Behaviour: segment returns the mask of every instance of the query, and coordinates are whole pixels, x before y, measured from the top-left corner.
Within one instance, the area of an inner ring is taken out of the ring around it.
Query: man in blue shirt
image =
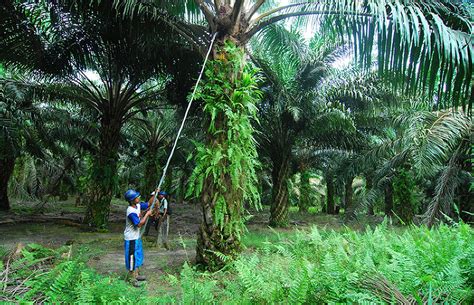
[[[126,221],[124,233],[125,263],[126,267],[129,272],[129,277],[133,285],[138,286],[138,281],[142,281],[146,279],[145,277],[138,274],[138,269],[143,263],[144,258],[143,251],[142,241],[140,237],[140,229],[146,222],[151,213],[150,209],[141,218],[141,211],[147,209],[152,204],[153,198],[152,196],[148,203],[140,201],[140,193],[131,189],[125,193],[124,197],[128,201],[129,205],[126,212]]]

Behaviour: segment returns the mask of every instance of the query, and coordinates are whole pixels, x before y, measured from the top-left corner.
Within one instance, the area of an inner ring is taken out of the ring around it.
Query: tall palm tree
[[[314,166],[314,160],[313,151],[320,149],[348,149],[357,143],[352,143],[357,134],[350,115],[337,100],[327,100],[324,94],[319,93],[327,77],[331,76],[333,69],[331,63],[345,53],[343,48],[334,37],[326,37],[318,35],[310,42],[311,47],[306,46],[301,36],[297,33],[273,26],[266,29],[273,31],[272,36],[278,36],[278,40],[268,42],[258,41],[258,51],[251,56],[257,64],[262,68],[263,74],[267,77],[269,85],[262,88],[265,93],[263,101],[259,107],[260,111],[260,124],[258,136],[262,156],[269,159],[272,170],[273,196],[271,206],[270,224],[274,226],[280,226],[288,223],[288,179],[297,170],[306,170]],[[329,173],[335,172],[326,170],[327,177],[328,191],[332,190],[334,182]],[[331,200],[329,212],[334,213],[333,205]],[[279,44],[281,40],[287,41],[286,47]],[[332,199],[333,192],[329,192],[328,199]],[[302,175],[307,183],[307,175]],[[282,48],[287,50],[283,54]]]
[[[173,142],[174,135],[177,130],[176,115],[176,111],[171,109],[167,109],[162,112],[151,112],[144,116],[139,116],[130,121],[130,134],[132,137],[133,145],[137,154],[142,157],[142,161],[144,164],[144,176],[142,190],[153,190],[157,185],[161,171],[160,164],[165,162],[164,158],[168,152],[168,148]]]
[[[28,81],[18,74],[7,73],[0,78],[0,126],[1,134],[0,139],[1,143],[0,160],[3,166],[2,177],[0,186],[2,191],[2,209],[9,209],[7,189],[17,159],[25,155],[30,156],[32,161],[28,165],[32,171],[38,172],[32,184],[34,184],[33,197],[37,197],[46,194],[58,194],[59,186],[66,182],[73,185],[73,171],[77,164],[81,151],[88,145],[91,128],[87,128],[84,123],[89,122],[86,113],[76,113],[79,107],[70,107],[64,104],[51,105],[42,99],[42,95],[36,86],[28,86]],[[40,174],[41,168],[45,170]],[[34,171],[30,166],[35,166]],[[42,192],[37,191],[42,188]]]
[[[370,185],[371,173],[375,167],[365,160],[359,160],[360,153],[372,145],[375,139],[384,133],[393,110],[403,106],[403,99],[397,96],[394,96],[384,80],[379,78],[377,74],[372,71],[362,71],[355,67],[349,67],[345,69],[335,69],[331,75],[327,77],[324,84],[320,87],[319,97],[323,99],[328,103],[335,103],[341,105],[350,111],[350,115],[354,122],[355,127],[358,131],[355,145],[351,145],[351,150],[343,154],[338,154],[336,159],[333,158],[333,174],[339,178],[339,182],[345,184],[344,197],[345,201],[344,204],[345,216],[349,218],[353,216],[352,191],[351,185],[355,176],[362,174],[367,177],[368,182],[367,185]],[[371,213],[370,208],[373,206],[369,206],[369,214]]]
[[[69,194],[74,194],[77,188],[76,186],[79,175],[86,171],[83,162],[98,137],[98,127],[90,124],[95,115],[87,110],[83,110],[77,105],[66,103],[53,103],[46,101],[42,101],[42,106],[39,110],[39,120],[35,121],[35,126],[47,152],[46,157],[39,162],[37,172],[42,176],[40,180],[44,185],[44,194],[48,195],[57,196],[63,200],[67,199]],[[37,94],[37,98],[41,98],[41,94]]]
[[[259,40],[255,43],[258,47],[253,48],[252,59],[261,69],[267,81],[262,87],[264,94],[262,101],[258,106],[260,114],[257,137],[261,157],[270,159],[272,173],[272,193],[270,225],[275,226],[285,226],[288,222],[288,182],[293,172],[294,155],[293,150],[315,118],[317,108],[313,105],[316,84],[321,80],[328,68],[323,55],[324,50],[312,49],[307,47],[301,34],[295,31],[289,31],[280,26],[271,26],[266,29],[267,33],[281,38],[278,40]],[[287,41],[287,45],[280,45],[281,40]],[[285,51],[280,49],[285,47]]]
[[[33,108],[31,91],[25,91],[18,88],[13,84],[2,80],[0,83],[0,165],[2,169],[0,176],[0,210],[10,210],[10,204],[8,194],[8,183],[13,172],[15,164],[15,161],[20,154],[26,138],[32,133],[31,124],[24,124],[31,115]]]
[[[417,111],[412,114],[400,116],[401,121],[405,126],[405,131],[400,139],[402,143],[401,149],[396,149],[394,158],[405,151],[405,155],[413,161],[413,169],[418,175],[427,179],[434,179],[434,193],[423,216],[423,220],[428,226],[432,226],[437,220],[442,219],[442,214],[453,216],[455,205],[463,218],[473,211],[469,194],[469,186],[472,181],[469,159],[471,147],[470,140],[473,134],[472,119],[464,113],[446,110],[444,111]]]
[[[413,100],[413,107],[404,109],[398,106],[390,110],[385,106],[385,119],[378,122],[378,126],[372,130],[365,147],[355,152],[354,157],[339,170],[340,175],[365,173],[367,180],[367,193],[360,206],[353,208],[370,207],[382,196],[385,203],[384,212],[388,215],[392,215],[394,211],[402,218],[411,222],[414,207],[409,206],[412,200],[408,197],[414,190],[410,189],[404,190],[402,194],[398,189],[411,180],[416,179],[417,184],[424,188],[429,201],[423,212],[423,221],[431,227],[442,214],[453,216],[454,207],[456,203],[461,215],[466,218],[470,212],[469,196],[470,170],[470,162],[465,162],[468,158],[470,147],[468,138],[472,136],[472,120],[463,112],[452,109],[440,111],[433,111],[427,110],[427,105]],[[368,131],[369,126],[366,119],[355,121]],[[394,95],[389,101],[403,101],[403,96]],[[354,216],[354,210],[347,211],[349,217]],[[362,113],[358,119],[364,118]],[[428,186],[425,181],[431,181]]]
[[[362,1],[332,0],[312,2],[291,1],[288,5],[279,6],[269,1],[221,0],[210,1],[198,0],[156,1],[145,2],[136,0],[116,1],[116,5],[127,16],[137,11],[153,15],[156,19],[167,23],[200,50],[205,49],[213,35],[217,33],[217,42],[213,45],[212,58],[222,64],[215,69],[219,69],[223,78],[237,83],[243,78],[242,74],[226,68],[226,63],[236,62],[222,46],[229,41],[241,49],[257,33],[269,25],[291,17],[312,16],[315,22],[322,22],[320,28],[326,33],[337,34],[353,45],[358,61],[366,66],[371,66],[373,45],[377,45],[378,51],[379,70],[384,75],[390,75],[394,72],[404,77],[396,77],[394,83],[406,85],[410,90],[426,90],[433,94],[435,87],[439,96],[447,95],[452,97],[453,105],[460,104],[470,109],[472,103],[464,103],[470,95],[470,79],[472,72],[472,59],[473,47],[469,42],[472,29],[469,20],[472,16],[461,1],[418,1],[406,0]],[[209,217],[204,217],[198,240],[198,261],[202,256],[202,251],[215,250],[214,246],[223,242],[220,237],[215,240],[209,236],[221,236],[221,234],[213,234],[217,229]],[[203,184],[206,190],[201,198],[203,209],[203,215],[214,215],[222,209],[216,210],[215,191],[221,183],[232,185],[227,181],[217,180],[207,175]],[[222,122],[224,115],[216,115],[221,133],[215,134],[208,133],[207,145],[226,145],[226,139],[216,135],[225,134],[233,127]],[[237,205],[242,205],[241,187],[236,187],[226,191],[233,194],[232,198],[241,198]],[[231,253],[238,247],[236,242],[236,246],[225,249],[224,253]],[[233,91],[225,92],[231,96]],[[245,65],[241,61],[240,68]],[[235,235],[231,240],[239,238]],[[444,106],[441,102],[438,106]]]
[[[92,4],[88,1],[78,1],[44,2],[32,4],[13,1],[1,8],[0,13],[5,17],[2,22],[6,29],[0,56],[7,64],[27,69],[48,77],[54,77],[54,86],[48,86],[47,94],[64,101],[73,101],[95,111],[99,125],[99,137],[96,149],[93,153],[93,163],[87,203],[86,220],[94,228],[103,228],[107,226],[111,198],[117,187],[116,175],[120,137],[120,131],[126,121],[138,113],[164,102],[163,91],[165,85],[164,78],[160,77],[173,63],[179,61],[179,55],[185,54],[180,50],[186,49],[186,43],[177,38],[173,38],[167,25],[136,15],[125,18],[119,17],[111,0]],[[18,48],[18,43],[22,43],[22,48]]]

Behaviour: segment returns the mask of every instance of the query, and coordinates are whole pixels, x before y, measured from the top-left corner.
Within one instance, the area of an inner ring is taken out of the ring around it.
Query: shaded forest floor
[[[30,203],[13,204],[12,211],[8,213],[0,212],[0,243],[4,248],[11,249],[20,244],[36,243],[52,247],[57,247],[65,244],[72,245],[73,253],[89,256],[89,265],[102,274],[124,277],[127,273],[124,267],[123,238],[125,204],[120,199],[112,203],[109,232],[105,233],[90,232],[85,228],[79,225],[83,215],[84,207],[75,207],[73,201],[68,201],[51,203],[40,206]],[[161,291],[174,291],[177,287],[171,287],[167,278],[169,274],[177,275],[185,261],[193,262],[195,254],[195,239],[200,220],[200,210],[198,206],[189,204],[173,204],[173,213],[170,223],[170,250],[156,245],[156,231],[152,228],[149,236],[144,238],[145,262],[141,272],[148,277],[147,288],[151,295],[159,295]],[[303,215],[292,209],[290,213],[290,227],[282,229],[272,229],[268,227],[269,210],[267,206],[263,211],[255,212],[247,224],[248,232],[245,236],[243,242],[246,251],[252,251],[260,246],[264,242],[270,242],[282,237],[290,239],[296,230],[306,230],[315,224],[322,229],[342,230],[344,226],[341,216],[309,214]],[[349,225],[352,229],[363,230],[367,224],[374,225],[382,221],[382,217],[373,217]]]

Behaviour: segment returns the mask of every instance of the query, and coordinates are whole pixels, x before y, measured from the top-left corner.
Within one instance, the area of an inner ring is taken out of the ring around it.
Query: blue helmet
[[[160,195],[165,196],[168,194],[164,191],[161,191],[157,194]]]
[[[140,196],[140,193],[132,189],[127,190],[124,195],[126,201],[130,201],[129,202],[135,199]]]

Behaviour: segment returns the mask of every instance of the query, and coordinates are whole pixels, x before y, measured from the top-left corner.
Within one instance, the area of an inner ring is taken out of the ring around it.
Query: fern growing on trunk
[[[245,65],[244,49],[227,40],[216,52],[205,73],[206,79],[195,97],[204,101],[205,127],[209,133],[205,143],[197,143],[196,166],[190,178],[190,187],[187,193],[201,199],[203,219],[198,233],[197,254],[197,262],[207,266],[211,269],[218,269],[225,264],[223,257],[234,258],[240,251],[241,234],[244,226],[242,216],[244,201],[259,207],[260,199],[257,186],[258,182],[255,169],[258,165],[257,154],[251,121],[256,119],[257,111],[255,105],[261,94],[257,86],[257,71]]]

